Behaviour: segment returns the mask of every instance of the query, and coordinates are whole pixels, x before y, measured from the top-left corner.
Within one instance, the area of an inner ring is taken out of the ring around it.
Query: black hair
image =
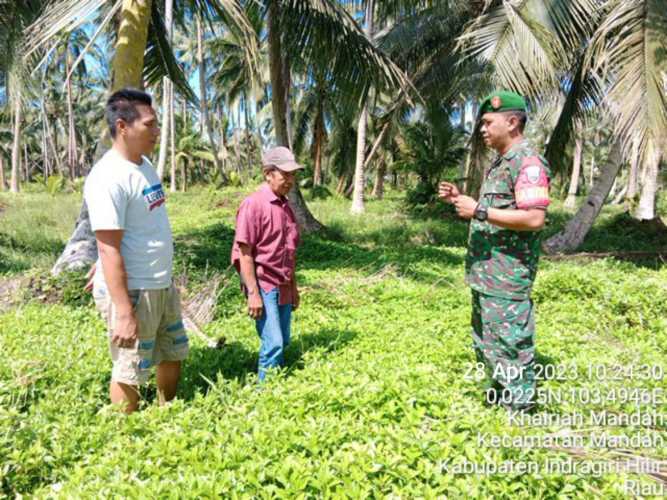
[[[518,119],[519,123],[518,126],[519,130],[522,134],[524,130],[527,122],[527,113],[523,111],[517,110],[512,110],[510,111],[506,111],[505,113],[509,116],[514,116]]]
[[[111,137],[115,138],[117,133],[116,126],[116,121],[120,119],[131,125],[139,116],[136,108],[137,104],[144,104],[152,107],[152,99],[148,94],[140,90],[132,88],[124,88],[113,93],[107,100],[105,114],[106,120],[109,127]]]

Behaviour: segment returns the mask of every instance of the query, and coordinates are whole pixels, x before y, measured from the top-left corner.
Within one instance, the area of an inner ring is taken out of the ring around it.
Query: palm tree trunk
[[[245,139],[246,143],[245,147],[246,151],[246,156],[247,174],[250,175],[252,168],[253,163],[252,156],[252,149],[250,127],[250,115],[247,96],[247,92],[244,88],[243,95],[244,112],[245,126]]]
[[[620,143],[616,142],[611,149],[607,163],[601,173],[596,184],[590,192],[585,203],[583,203],[576,214],[566,225],[565,229],[550,238],[543,243],[543,249],[548,254],[565,253],[573,251],[580,246],[595,220],[608,196],[615,179],[623,163],[621,155]]]
[[[594,136],[593,145],[593,154],[591,155],[591,159],[589,171],[589,177],[588,181],[589,191],[593,188],[594,184],[595,172],[596,167],[595,152],[600,142],[600,137],[597,131]]]
[[[18,193],[20,184],[19,178],[20,174],[21,150],[21,144],[20,142],[22,111],[20,92],[16,92],[19,94],[15,97],[14,108],[14,121],[13,134],[14,132],[12,151],[12,163],[10,187],[10,191],[13,193]]]
[[[199,68],[200,102],[200,108],[203,132],[205,131],[212,150],[215,170],[221,171],[221,163],[219,155],[219,150],[214,135],[213,126],[209,115],[206,79],[207,72],[206,69],[206,60],[204,56],[203,37],[203,29],[201,17],[201,13],[197,13],[196,18],[197,46],[197,60]]]
[[[285,96],[286,92],[284,81],[283,60],[282,56],[281,37],[279,22],[280,8],[278,0],[270,0],[268,10],[268,47],[271,85],[273,114],[274,122],[274,130],[276,141],[280,145],[289,147],[289,139],[287,129],[287,113]]]
[[[611,204],[616,205],[621,203],[625,197],[628,189],[628,185],[627,182],[612,201]]]
[[[161,117],[161,131],[159,153],[157,169],[157,173],[160,180],[163,179],[167,159],[169,135],[169,127],[170,123],[169,116],[169,102],[172,83],[166,75],[163,79],[162,94]],[[171,44],[173,37],[173,0],[165,0],[165,16],[164,21],[168,39]]]
[[[42,111],[40,114],[42,118],[42,155],[43,167],[45,182],[51,174],[50,160],[48,150],[47,128],[46,123],[46,117],[42,107]]]
[[[283,61],[280,35],[281,35],[279,23],[280,7],[278,0],[270,0],[268,8],[268,45],[270,73],[272,88],[272,105],[274,121],[274,129],[276,141],[278,145],[289,147],[290,142],[287,127],[286,89],[284,80]],[[305,232],[312,232],[320,230],[323,226],[312,214],[308,208],[296,182],[288,194],[288,200],[300,227]]]
[[[26,145],[24,142],[24,157],[23,168],[24,166],[23,173],[23,179],[26,183],[31,181],[30,156],[29,158],[27,143]]]
[[[339,177],[336,189],[336,193],[340,195],[343,195],[345,189],[346,183],[346,176],[347,175],[343,174]]]
[[[579,182],[582,159],[583,147],[583,139],[579,133],[576,139],[572,173],[569,186],[568,194],[563,207],[569,210],[574,210],[576,203],[576,196]]]
[[[222,147],[221,149],[224,153],[223,157],[221,160],[220,171],[221,179],[221,183],[225,183],[227,178],[225,171],[226,171],[226,157],[228,149],[226,126],[225,118],[221,105],[217,109],[219,125],[220,125],[220,132]]]
[[[123,0],[120,15],[120,20],[115,53],[112,63],[113,73],[112,91],[128,86],[142,88],[142,77],[149,22],[151,18],[151,0]],[[58,260],[51,271],[55,276],[65,270],[80,270],[89,267],[97,258],[97,249],[95,237],[90,225],[87,206],[84,201],[74,231]]]
[[[383,200],[384,190],[384,178],[386,174],[386,164],[384,160],[385,159],[381,159],[377,167],[374,185],[372,195],[375,199],[379,200]]]
[[[174,194],[177,190],[176,175],[176,158],[175,129],[174,95],[173,86],[170,86],[169,110],[170,146],[170,192]]]
[[[57,131],[58,127],[56,122],[54,126],[55,131],[51,129],[48,113],[47,113],[44,101],[42,99],[41,103],[43,116],[46,129],[46,136],[47,144],[50,148],[52,153],[55,165],[55,171],[57,171],[59,175],[64,176],[63,166],[58,152],[57,137]]]
[[[357,131],[357,138],[356,159],[354,179],[354,187],[352,204],[350,210],[352,214],[361,214],[365,211],[364,202],[365,174],[364,162],[367,121],[368,115],[367,104],[364,104],[359,119]],[[371,40],[373,33],[373,20],[374,0],[368,0],[366,15],[365,35]]]
[[[120,21],[116,45],[116,51],[112,62],[113,78],[112,92],[127,86],[132,86],[138,88],[143,88],[142,73],[143,75],[144,58],[151,15],[151,6],[152,0],[123,0],[120,15]]]
[[[369,153],[366,157],[364,163],[364,170],[369,166],[371,161],[377,152],[389,128],[390,124],[388,121],[384,125],[373,144]]]
[[[77,153],[77,148],[76,133],[72,100],[72,87],[71,78],[67,78],[66,85],[66,95],[68,130],[67,162],[70,179],[74,180],[77,175],[77,166],[78,162]],[[71,62],[71,56],[68,45],[67,47],[65,56],[66,64],[66,71],[69,75]]]
[[[2,154],[0,154],[0,191],[5,191],[7,187],[6,184],[5,174],[4,169],[4,158]]]
[[[187,105],[187,100],[183,98],[182,102],[182,106],[181,110],[182,116],[182,124],[184,132],[189,130],[188,120],[189,120]],[[173,84],[172,87],[172,96],[174,95],[173,92]]]
[[[171,88],[171,82],[168,77],[164,77],[163,80],[162,96],[161,115],[161,131],[157,171],[158,177],[162,180],[164,175],[169,147],[170,116],[169,111]]]
[[[625,209],[629,212],[633,213],[637,202],[636,197],[638,189],[638,172],[640,159],[639,156],[639,141],[634,139],[632,147],[632,156],[630,162],[630,168],[627,183],[627,190],[625,196]]]
[[[324,134],[324,122],[322,105],[320,101],[314,127],[314,163],[313,182],[313,186],[320,186],[322,183],[322,150]]]
[[[645,166],[642,177],[640,199],[636,210],[633,215],[637,220],[652,220],[656,218],[656,196],[658,185],[658,173],[660,161],[660,152],[655,150],[654,147],[649,146],[646,156],[645,162]]]
[[[291,106],[290,91],[292,83],[292,77],[289,59],[289,56],[284,56],[282,61],[283,81],[285,109],[285,119],[287,139],[287,146],[291,151],[293,147],[292,126],[292,111]]]
[[[234,149],[235,158],[237,167],[237,172],[240,177],[242,169],[241,151],[239,135],[241,130],[236,129],[233,139]]]
[[[181,158],[180,163],[181,179],[181,192],[186,192],[187,186],[186,160],[185,158]]]

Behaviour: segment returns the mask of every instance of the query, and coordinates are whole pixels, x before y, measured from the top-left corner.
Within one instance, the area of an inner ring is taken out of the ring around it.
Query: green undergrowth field
[[[258,390],[255,374],[259,342],[229,261],[235,211],[248,189],[202,190],[169,196],[168,206],[176,239],[176,274],[186,274],[193,290],[216,273],[223,273],[223,289],[205,334],[227,339],[222,350],[210,349],[194,335],[176,402],[159,408],[152,385],[145,389],[143,410],[127,418],[108,405],[109,360],[103,326],[89,300],[48,301],[42,296],[0,308],[0,497],[123,498],[379,498],[629,498],[631,484],[646,491],[661,484],[647,474],[547,470],[548,463],[613,464],[632,456],[667,461],[667,427],[667,362],[667,271],[659,258],[644,260],[542,261],[533,296],[536,305],[538,363],[564,368],[540,383],[545,399],[537,410],[550,415],[653,412],[665,416],[662,421],[626,426],[594,425],[518,425],[501,407],[485,405],[474,367],[469,328],[470,294],[462,279],[468,225],[450,216],[411,215],[398,194],[367,203],[367,214],[356,219],[348,215],[349,200],[333,198],[309,202],[314,214],[328,226],[324,234],[305,237],[299,252],[297,276],[302,292],[302,306],[295,314],[286,368]],[[45,273],[63,247],[77,215],[80,195],[29,194],[0,196],[0,275],[4,281]],[[605,210],[582,250],[592,252],[667,249],[665,234],[647,233],[620,212]],[[557,436],[565,440],[604,434],[652,439],[633,448],[584,441],[584,447],[514,445],[519,438]],[[549,234],[563,226],[567,215],[556,208],[550,216]],[[537,468],[533,472],[515,469],[522,464]],[[492,470],[513,462],[515,470]]]

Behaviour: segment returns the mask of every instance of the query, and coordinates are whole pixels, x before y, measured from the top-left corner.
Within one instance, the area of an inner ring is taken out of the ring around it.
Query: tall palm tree
[[[22,102],[26,89],[28,78],[26,64],[22,51],[23,45],[25,41],[27,28],[35,19],[39,17],[46,7],[47,2],[43,0],[28,0],[24,2],[0,2],[0,46],[3,50],[3,56],[0,60],[0,73],[5,74],[5,92],[9,99],[13,123],[13,139],[11,159],[11,173],[10,190],[15,193],[19,191],[20,162],[21,158],[21,131],[23,106]]]
[[[170,124],[171,120],[169,114],[172,107],[173,93],[171,81],[168,76],[164,76],[162,83],[162,94],[161,115],[162,117],[160,142],[157,169],[158,176],[162,181],[164,174],[167,158]],[[171,45],[173,38],[173,0],[165,0],[165,21],[166,35]]]
[[[303,151],[309,137],[311,138],[310,147],[313,163],[313,177],[312,182],[313,186],[320,186],[323,180],[322,163],[327,133],[326,125],[333,122],[333,116],[336,112],[339,101],[328,76],[318,71],[309,75],[310,84],[304,90],[296,106],[294,140],[294,153],[299,154]]]
[[[288,119],[289,99],[287,82],[291,67],[286,60],[286,54],[298,54],[300,60],[310,65],[330,68],[333,82],[349,102],[363,103],[372,87],[385,88],[401,87],[407,89],[409,85],[407,78],[388,56],[374,46],[353,18],[340,3],[333,0],[264,0],[267,7],[268,46],[273,116],[276,144],[290,146]],[[322,225],[311,215],[296,184],[288,195],[290,203],[300,225],[306,231],[318,230]]]
[[[361,214],[365,211],[364,202],[365,176],[364,167],[366,140],[366,131],[368,116],[368,103],[363,103],[357,127],[357,141],[353,196],[350,211],[353,214]],[[375,6],[374,0],[368,0],[366,7],[364,32],[369,40],[373,39],[374,26]]]

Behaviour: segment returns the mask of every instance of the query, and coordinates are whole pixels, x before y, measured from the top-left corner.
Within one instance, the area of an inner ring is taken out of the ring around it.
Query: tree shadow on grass
[[[294,371],[303,369],[305,365],[303,355],[308,352],[315,351],[328,354],[341,350],[356,338],[357,333],[349,330],[339,330],[328,328],[316,332],[297,336],[292,340],[285,353],[285,364],[288,375],[293,373]]]
[[[208,269],[219,271],[224,271],[229,267],[231,251],[234,235],[234,228],[224,223],[215,223],[200,229],[193,230],[175,237],[175,248],[176,270],[183,266],[190,272],[204,272]]]
[[[37,254],[44,254],[57,257],[61,253],[64,248],[64,243],[58,239],[49,238],[43,235],[36,236],[30,241],[23,241],[13,236],[0,232],[0,274],[11,272],[18,272],[30,269],[32,265],[28,259],[24,261],[12,257],[12,252],[23,254],[25,256],[29,256]]]
[[[629,263],[635,266],[656,270],[664,267],[664,255],[658,254],[667,252],[667,229],[658,219],[651,221],[639,221],[633,218],[626,212],[621,211],[617,213],[603,213],[596,221],[594,225],[590,230],[581,246],[574,252],[599,253],[618,253],[612,259]],[[543,235],[545,240],[563,230],[573,214],[560,210],[548,213],[549,223]],[[656,253],[654,255],[638,256],[634,252]]]
[[[243,343],[235,341],[225,345],[222,349],[218,350],[201,346],[193,346],[183,368],[182,378],[180,384],[179,397],[187,401],[193,399],[197,393],[206,394],[210,387],[208,380],[214,382],[219,375],[226,379],[233,379],[245,384],[249,374],[256,374],[257,370],[259,343],[258,338],[255,350],[249,350]],[[305,367],[304,354],[310,351],[319,351],[329,353],[341,350],[356,337],[357,333],[349,331],[340,331],[333,329],[324,329],[317,332],[295,336],[286,350],[285,355],[285,367],[287,376],[291,376],[296,371],[301,370]]]
[[[600,253],[619,253],[613,259],[631,263],[636,266],[657,269],[664,265],[664,256],[657,255],[658,252],[667,252],[667,229],[658,219],[651,221],[638,221],[617,207],[606,206],[593,225],[582,244],[575,252]],[[467,238],[468,223],[439,210],[426,211],[416,215],[411,213],[411,218],[417,220],[427,219],[438,223],[429,231],[433,243],[446,246],[467,246]],[[548,212],[546,226],[542,234],[543,241],[562,231],[575,214],[563,209],[553,209]],[[635,256],[631,252],[656,252],[655,256]]]
[[[388,229],[370,233],[368,239],[369,247],[362,246],[344,235],[342,230],[332,229],[323,233],[305,235],[298,251],[297,271],[309,269],[320,270],[353,269],[362,270],[368,275],[372,275],[388,264],[394,265],[399,273],[430,282],[434,279],[431,273],[423,273],[415,269],[415,264],[424,261],[450,265],[462,265],[462,256],[455,253],[421,241],[410,240],[410,235],[405,228]],[[229,267],[234,231],[231,226],[223,223],[217,223],[176,236],[176,269],[183,267],[191,274],[203,273],[207,270],[224,271]],[[373,244],[376,240],[381,243]]]

